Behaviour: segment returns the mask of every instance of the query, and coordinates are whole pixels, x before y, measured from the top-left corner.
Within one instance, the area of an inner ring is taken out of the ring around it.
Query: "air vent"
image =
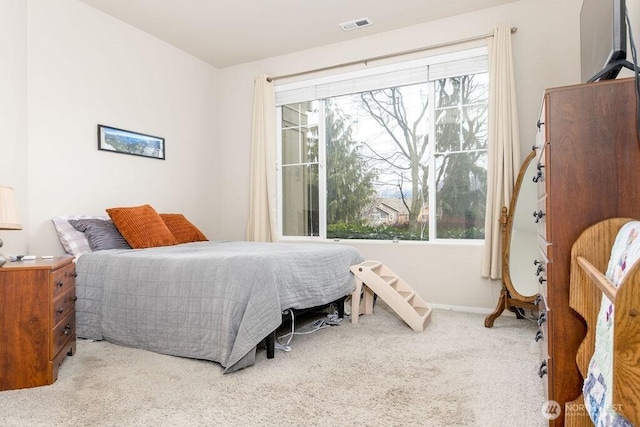
[[[361,18],[359,19],[339,24],[341,28],[345,31],[349,31],[366,26],[372,25],[371,19],[367,18]]]

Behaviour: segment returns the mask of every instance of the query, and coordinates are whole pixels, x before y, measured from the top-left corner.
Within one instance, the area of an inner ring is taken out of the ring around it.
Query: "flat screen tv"
[[[632,65],[626,60],[627,54],[627,30],[625,20],[625,0],[584,0],[580,15],[581,68],[581,78],[583,82],[590,82],[602,80],[615,79],[622,68]]]

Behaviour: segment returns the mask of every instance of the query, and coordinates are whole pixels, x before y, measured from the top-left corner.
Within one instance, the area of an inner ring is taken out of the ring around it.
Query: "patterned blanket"
[[[596,326],[595,350],[589,365],[588,374],[583,387],[585,406],[595,426],[600,427],[634,427],[627,419],[617,413],[613,404],[611,390],[613,379],[613,360],[614,304],[603,294]],[[631,221],[623,226],[617,235],[612,250],[606,275],[609,280],[617,287],[621,284],[630,267],[640,258],[640,221]]]

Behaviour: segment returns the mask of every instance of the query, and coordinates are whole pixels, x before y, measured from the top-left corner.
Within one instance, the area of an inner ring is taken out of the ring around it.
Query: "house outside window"
[[[278,221],[282,239],[316,238],[321,239],[432,240],[439,239],[483,239],[487,181],[488,66],[486,48],[475,49],[369,70],[276,87],[279,129],[278,158]]]

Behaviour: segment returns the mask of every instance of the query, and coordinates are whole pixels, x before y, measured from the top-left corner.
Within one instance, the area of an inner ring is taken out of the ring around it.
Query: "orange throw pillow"
[[[105,209],[116,227],[131,247],[135,249],[174,245],[177,244],[176,239],[157,212],[150,205],[147,204],[135,207],[121,207]]]
[[[181,214],[159,214],[164,222],[176,239],[178,243],[185,243],[201,241],[208,241],[207,237],[195,226]]]

